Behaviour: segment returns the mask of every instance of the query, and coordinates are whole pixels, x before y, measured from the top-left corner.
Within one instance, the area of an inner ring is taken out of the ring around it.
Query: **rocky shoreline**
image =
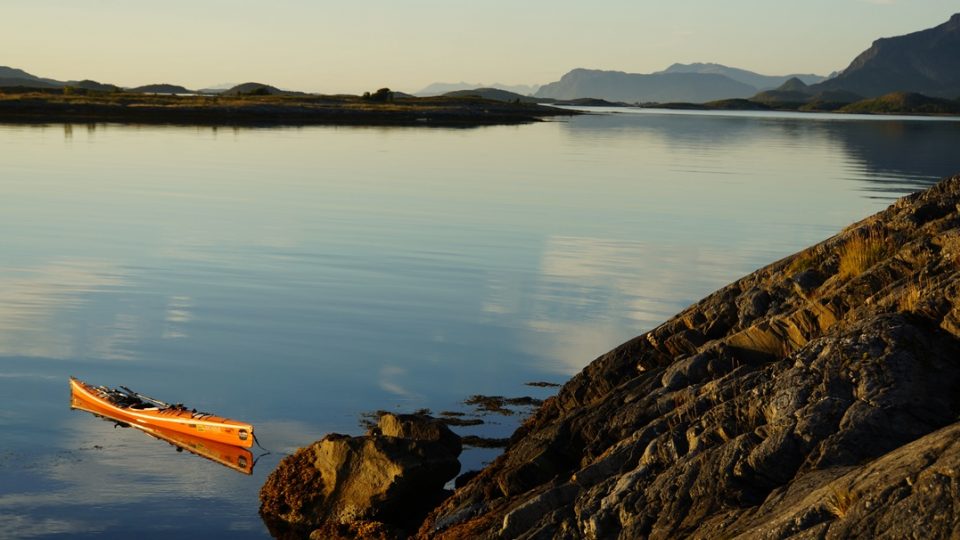
[[[955,176],[848,227],[834,237],[759,270],[715,292],[654,329],[597,358],[542,405],[514,434],[503,456],[467,480],[426,516],[400,524],[367,513],[359,522],[341,514],[313,514],[311,537],[538,538],[954,538],[960,525],[960,176]],[[310,494],[312,473],[289,474],[289,463],[303,458],[286,458],[260,494],[265,517],[284,519],[270,495],[296,488]],[[315,444],[306,471],[325,469],[316,449],[328,439]],[[368,437],[395,437],[400,431],[382,428]]]

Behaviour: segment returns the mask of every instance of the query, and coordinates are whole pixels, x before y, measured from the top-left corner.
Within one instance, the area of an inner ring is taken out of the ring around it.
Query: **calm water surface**
[[[385,128],[219,129],[181,127],[0,125],[0,524],[0,537],[191,536],[235,538],[268,536],[256,512],[258,487],[283,455],[330,432],[360,433],[359,415],[370,410],[468,410],[461,401],[471,394],[550,395],[523,383],[542,380],[561,382],[595,357],[741,275],[834,233],[852,221],[882,209],[896,197],[959,171],[960,122],[818,116],[669,114],[646,113],[587,116],[535,125],[457,130]],[[69,408],[68,375],[99,384],[126,385],[151,395],[253,422],[271,455],[263,457],[249,477]],[[487,425],[459,432],[505,437],[517,423],[514,418],[486,416]],[[462,457],[465,471],[492,459],[493,451],[469,450]]]

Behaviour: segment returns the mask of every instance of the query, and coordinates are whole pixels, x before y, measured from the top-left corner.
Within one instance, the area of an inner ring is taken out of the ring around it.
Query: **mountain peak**
[[[952,99],[960,95],[960,13],[954,15],[946,22],[935,27],[899,36],[882,38],[875,41],[871,47],[859,55],[835,78],[823,83],[822,88],[830,90],[846,90],[868,97],[876,97],[893,92],[904,91],[924,94],[929,96]]]
[[[798,91],[802,92],[807,90],[808,86],[802,80],[797,77],[791,77],[785,83],[776,89],[779,91]]]
[[[20,69],[10,67],[6,66],[0,66],[0,77],[19,78],[33,80],[39,80],[39,78]]]

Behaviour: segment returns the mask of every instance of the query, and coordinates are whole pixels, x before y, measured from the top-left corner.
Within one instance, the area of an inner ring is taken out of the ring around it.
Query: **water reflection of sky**
[[[58,429],[63,449],[38,457],[30,456],[6,456],[4,461],[36,469],[29,485],[15,485],[16,490],[0,494],[0,515],[6,524],[14,523],[15,537],[45,536],[55,534],[77,535],[102,533],[119,526],[132,527],[131,520],[122,516],[123,511],[149,514],[153,506],[166,507],[159,515],[180,515],[195,522],[191,530],[200,531],[206,528],[217,534],[224,525],[232,531],[260,531],[260,521],[246,512],[238,514],[231,509],[244,502],[250,479],[222,467],[213,466],[202,459],[176,459],[175,466],[171,466],[172,446],[149,438],[136,430],[114,428],[112,423],[103,421],[74,422],[68,417]],[[177,530],[176,524],[168,518],[154,522],[144,519],[134,526],[138,532],[155,534],[166,529]],[[213,527],[203,525],[202,515],[212,510],[226,513],[218,518],[219,524]],[[35,515],[35,508],[57,509],[54,515]]]
[[[358,414],[369,410],[465,409],[459,402],[471,394],[548,395],[522,383],[563,379],[609,348],[653,326],[730,280],[826,236],[889,203],[891,197],[960,168],[951,150],[959,128],[949,123],[807,121],[784,117],[592,116],[528,126],[457,130],[333,128],[219,130],[165,127],[0,126],[0,360],[0,517],[17,536],[111,534],[155,522],[176,530],[224,536],[266,534],[256,517],[256,490],[282,454],[269,455],[248,479],[195,457],[170,453],[168,445],[68,410],[67,376],[76,375],[95,383],[130,386],[149,394],[254,422],[265,445],[284,453],[332,431],[358,433]],[[466,432],[506,437],[516,419],[488,417],[489,425]],[[465,454],[465,471],[493,458],[488,450]]]

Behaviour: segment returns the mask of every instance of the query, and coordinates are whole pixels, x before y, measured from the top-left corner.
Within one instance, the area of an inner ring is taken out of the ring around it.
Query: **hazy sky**
[[[64,80],[87,78],[127,86],[167,81],[194,88],[229,82],[257,81],[297,90],[356,93],[385,86],[411,92],[437,81],[524,84],[552,82],[574,67],[643,72],[659,71],[674,62],[716,62],[769,74],[812,72],[823,74],[843,68],[876,38],[903,34],[938,25],[960,10],[957,0],[555,0],[358,0],[165,0],[158,2],[119,0],[0,0],[0,65],[18,67],[36,75]]]

